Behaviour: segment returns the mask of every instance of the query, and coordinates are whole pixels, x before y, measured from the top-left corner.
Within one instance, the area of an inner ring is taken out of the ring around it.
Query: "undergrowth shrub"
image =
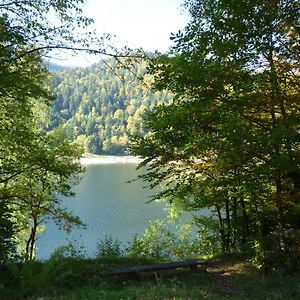
[[[24,295],[28,295],[32,294],[40,290],[41,286],[43,289],[44,285],[41,275],[43,271],[43,263],[34,261],[29,261],[21,263],[8,262],[6,265],[9,271],[9,278],[7,282],[8,286],[20,289]]]
[[[197,230],[197,237],[195,241],[198,248],[198,252],[199,256],[210,256],[220,254],[221,250],[221,238],[219,230],[219,226],[218,221],[210,217],[204,216],[194,217],[195,226]]]
[[[160,220],[152,221],[149,226],[142,235],[137,235],[129,245],[125,253],[130,256],[136,256],[148,258],[152,258],[159,261],[181,260],[195,258],[199,257],[201,253],[201,246],[200,248],[198,239],[192,236],[193,225],[191,224],[178,225],[174,231],[167,228],[167,224]]]
[[[118,239],[114,239],[110,236],[106,235],[103,240],[98,241],[97,245],[97,249],[96,256],[98,258],[120,257],[124,255],[124,251],[122,248],[122,244]]]
[[[74,277],[78,276],[78,272],[75,272],[79,263],[84,260],[86,251],[85,248],[76,241],[68,241],[67,244],[57,248],[51,255],[49,259],[45,262],[42,274],[41,275],[46,286],[47,285],[70,285],[76,278]]]
[[[172,256],[172,252],[170,247],[174,242],[174,235],[170,231],[165,228],[164,222],[157,220],[150,223],[149,227],[145,231],[142,235],[136,235],[133,240],[129,245],[126,250],[127,255],[134,257],[134,256],[147,258],[151,258],[157,260],[168,260]]]
[[[69,286],[78,284],[79,280],[78,280],[82,275],[82,267],[84,255],[84,251],[83,247],[79,247],[75,242],[69,242],[65,245],[58,248],[54,251],[48,260],[44,262],[38,261],[29,261],[21,263],[11,262],[6,262],[6,267],[9,278],[5,282],[6,286],[19,288],[21,294],[28,296],[35,294],[45,294],[53,289],[53,287],[60,286]]]
[[[106,236],[103,240],[98,241],[96,254],[97,258],[137,257],[154,261],[161,261],[180,260],[198,258],[207,255],[211,255],[219,251],[220,245],[216,231],[213,231],[215,224],[210,220],[197,218],[196,222],[197,226],[195,227],[195,223],[189,222],[191,223],[177,225],[175,229],[171,230],[166,223],[161,220],[152,221],[143,233],[139,235],[135,235],[132,241],[128,243],[128,246],[124,249],[122,244],[118,239],[114,239],[110,236]],[[196,234],[195,228],[198,229]]]

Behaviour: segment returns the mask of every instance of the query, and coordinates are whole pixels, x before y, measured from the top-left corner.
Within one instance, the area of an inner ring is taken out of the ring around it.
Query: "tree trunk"
[[[225,235],[224,224],[221,213],[220,209],[218,205],[216,205],[217,215],[218,213],[219,226],[219,230],[221,237],[221,248],[223,249],[221,249],[223,253],[226,251],[226,239]]]
[[[235,247],[236,247],[237,238],[238,230],[237,231],[238,226],[237,222],[238,208],[237,198],[235,196],[233,200],[232,218],[232,246]]]
[[[244,199],[242,197],[240,201],[242,210],[243,224],[243,230],[242,243],[245,243],[247,239],[249,236],[250,232],[248,216],[246,211]]]
[[[32,237],[30,245],[30,260],[33,260],[35,253],[35,248],[36,236],[38,224],[36,218],[34,221],[34,224],[32,228]]]
[[[34,253],[36,238],[37,227],[38,225],[37,220],[34,218],[32,227],[31,228],[30,236],[26,242],[26,247],[25,260],[32,260],[34,257]]]
[[[275,109],[277,102],[279,103],[280,111],[284,118],[286,117],[285,111],[284,109],[283,102],[279,100],[280,98],[280,92],[276,70],[274,62],[273,53],[273,49],[272,34],[270,37],[270,45],[269,58],[268,56],[270,67],[270,75],[271,91],[272,89],[271,96],[271,113],[273,128],[277,128],[277,120],[275,112]],[[282,251],[286,251],[286,247],[284,231],[283,211],[282,202],[282,177],[281,170],[278,168],[276,169],[275,180],[276,191],[275,196],[275,205],[277,212],[277,223],[279,239],[279,246]],[[280,143],[274,144],[274,151],[275,157],[280,157],[281,152],[281,148],[284,143]]]
[[[276,190],[275,201],[277,212],[277,222],[278,226],[279,242],[280,249],[285,252],[287,250],[286,243],[285,235],[284,231],[284,227],[283,212],[282,201],[281,196],[282,198],[282,184],[279,171],[278,170],[276,177]]]
[[[226,213],[226,250],[229,250],[232,243],[231,242],[232,228],[231,224],[230,211],[229,201],[230,200],[226,199],[225,207]]]

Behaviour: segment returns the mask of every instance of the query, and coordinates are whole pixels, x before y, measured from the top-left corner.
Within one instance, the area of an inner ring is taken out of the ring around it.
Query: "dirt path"
[[[241,293],[239,289],[235,284],[235,280],[244,270],[245,264],[242,263],[238,264],[233,264],[229,262],[219,261],[209,262],[207,267],[207,271],[212,277],[217,287],[221,293],[230,296],[234,296],[238,297]]]

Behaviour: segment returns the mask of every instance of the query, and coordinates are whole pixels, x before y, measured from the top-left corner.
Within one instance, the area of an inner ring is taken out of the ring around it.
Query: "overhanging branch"
[[[147,56],[145,54],[133,53],[130,52],[126,53],[114,53],[106,52],[105,50],[95,49],[88,48],[74,47],[60,45],[56,45],[50,46],[52,45],[48,45],[46,46],[42,46],[30,49],[17,56],[15,59],[17,60],[22,58],[33,53],[39,52],[45,50],[68,50],[78,52],[86,52],[92,54],[96,54],[103,55],[114,58],[128,58],[145,59]]]

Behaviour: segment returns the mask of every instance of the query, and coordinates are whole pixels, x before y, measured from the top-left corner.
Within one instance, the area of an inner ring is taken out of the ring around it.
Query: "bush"
[[[203,216],[199,217],[194,217],[194,221],[198,232],[198,236],[196,242],[198,248],[197,253],[198,251],[199,256],[210,256],[219,254],[221,251],[221,240],[218,221],[210,217]]]
[[[97,246],[97,252],[96,254],[97,258],[117,257],[123,256],[124,254],[124,252],[122,248],[122,244],[118,239],[114,239],[110,236],[104,236],[106,237],[102,240],[98,241]]]
[[[64,245],[59,247],[51,254],[50,259],[50,260],[54,260],[64,258],[84,259],[86,255],[86,250],[84,246],[79,244],[78,241],[69,241]]]
[[[151,224],[149,226],[141,236],[136,235],[133,240],[129,245],[127,249],[127,255],[153,259],[158,260],[169,260],[172,255],[171,246],[174,242],[174,234],[165,228],[165,224],[161,221],[157,220],[149,223]]]
[[[198,240],[192,238],[192,224],[178,225],[174,231],[169,230],[164,222],[160,220],[155,220],[157,221],[151,222],[149,226],[141,236],[136,236],[127,249],[127,255],[153,259],[160,261],[181,260],[194,258],[198,258],[201,253]]]
[[[153,261],[161,261],[180,260],[196,258],[206,255],[211,255],[215,253],[220,246],[217,234],[202,223],[198,220],[198,236],[194,237],[192,235],[193,224],[191,223],[177,226],[175,230],[168,229],[167,224],[160,220],[152,221],[142,235],[136,235],[126,248],[124,251],[122,244],[118,239],[114,239],[110,236],[105,236],[105,238],[97,243],[97,258],[114,258],[127,256],[130,257],[137,257]],[[205,220],[207,224],[209,222]]]

